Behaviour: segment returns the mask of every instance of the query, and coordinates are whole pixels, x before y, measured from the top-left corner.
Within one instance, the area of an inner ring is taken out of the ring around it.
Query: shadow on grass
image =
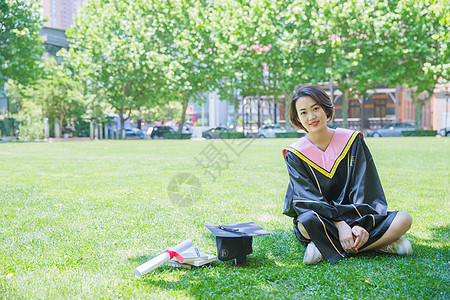
[[[388,293],[395,289],[399,297],[414,298],[430,297],[448,295],[449,287],[449,279],[447,273],[449,251],[444,247],[428,246],[427,241],[408,235],[413,244],[414,254],[408,258],[392,255],[383,255],[373,252],[364,253],[345,259],[334,265],[324,262],[311,266],[305,266],[302,262],[305,249],[296,239],[291,230],[275,230],[270,235],[253,238],[253,252],[244,264],[237,266],[230,261],[226,262],[217,261],[205,266],[189,270],[164,266],[144,277],[141,283],[154,291],[162,291],[172,296],[188,296],[197,299],[228,298],[312,298],[319,296],[344,298],[350,294],[379,295],[380,291]],[[448,227],[435,228],[437,238],[442,239],[448,232]],[[151,257],[142,256],[129,259],[143,263]],[[215,243],[214,235],[208,233],[205,237]],[[405,276],[412,279],[405,283]]]

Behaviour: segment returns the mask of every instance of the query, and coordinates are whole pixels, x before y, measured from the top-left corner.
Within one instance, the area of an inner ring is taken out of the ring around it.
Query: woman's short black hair
[[[324,110],[327,116],[328,120],[332,119],[334,115],[334,107],[333,103],[330,98],[320,86],[313,85],[304,86],[299,88],[294,94],[289,108],[289,118],[291,123],[294,127],[307,131],[303,126],[299,120],[298,114],[296,108],[296,102],[299,98],[303,97],[308,96],[315,100],[320,107]]]

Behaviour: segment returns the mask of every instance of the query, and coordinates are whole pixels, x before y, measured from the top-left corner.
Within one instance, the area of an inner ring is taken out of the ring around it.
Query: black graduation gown
[[[326,157],[326,153],[312,145],[305,137],[292,144],[283,151],[290,179],[285,198],[283,213],[294,218],[294,231],[298,239],[305,245],[309,242],[300,233],[297,227],[297,221],[302,224],[321,253],[332,264],[349,255],[343,249],[340,243],[337,229],[332,221],[345,221],[352,227],[358,224],[369,232],[369,239],[362,248],[366,247],[380,238],[386,231],[394,219],[397,212],[388,212],[386,200],[372,157],[365,143],[361,132],[337,128],[329,147],[334,147],[336,140],[340,141],[341,146],[335,147],[332,157]],[[327,167],[317,158],[316,154],[327,158],[329,162]]]

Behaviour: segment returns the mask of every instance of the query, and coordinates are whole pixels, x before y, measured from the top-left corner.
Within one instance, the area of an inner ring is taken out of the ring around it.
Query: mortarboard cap
[[[252,252],[252,236],[266,235],[270,233],[259,226],[252,222],[247,223],[228,225],[216,225],[204,224],[216,237],[216,241],[218,256],[219,260],[224,261],[235,259],[235,264],[242,264],[246,259],[246,255],[251,254]]]

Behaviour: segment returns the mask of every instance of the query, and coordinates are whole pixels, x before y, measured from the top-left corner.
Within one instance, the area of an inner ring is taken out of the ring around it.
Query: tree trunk
[[[411,96],[413,100],[413,103],[415,107],[415,113],[416,111],[415,118],[415,129],[418,130],[422,129],[422,122],[423,110],[423,106],[427,103],[429,99],[421,100],[419,98],[419,93],[411,93]]]
[[[283,90],[284,98],[284,109],[285,107],[284,113],[285,125],[285,129],[288,131],[290,129],[289,112],[289,106],[292,99],[291,98],[291,94],[289,93],[285,90]]]
[[[234,111],[233,114],[233,126],[235,132],[237,125],[238,118],[239,108],[239,102],[236,91],[234,91],[233,94]]]
[[[277,117],[277,108],[278,98],[276,95],[274,102],[273,101],[274,107],[273,115],[274,123],[274,124],[278,124]]]
[[[124,109],[123,107],[119,109],[120,122],[121,126],[120,131],[120,139],[125,139],[125,130],[124,125],[125,121],[124,116]]]
[[[422,121],[423,109],[423,105],[422,105],[418,103],[414,103],[415,107],[416,114],[415,117],[415,128],[416,130],[420,130],[422,127]]]
[[[365,113],[364,108],[365,96],[362,96],[362,99],[360,109],[360,126],[361,130],[364,130],[365,128]]]
[[[242,127],[244,134],[245,132],[245,105],[244,103],[245,97],[242,97],[242,108],[241,106],[242,112]]]
[[[59,126],[61,126],[58,124],[60,124],[58,119],[56,118],[54,122],[54,134],[56,138],[60,138],[61,134],[61,130]]]
[[[59,121],[60,133],[63,134],[63,126],[64,114],[62,113],[60,113],[60,117],[58,121]]]
[[[266,100],[265,104],[266,103],[268,107],[268,122],[272,122],[273,125],[272,105],[270,104],[272,103],[270,99],[270,97]],[[264,108],[263,111],[264,113]]]
[[[347,128],[348,122],[347,123],[348,115],[348,104],[349,100],[348,98],[349,94],[349,90],[347,89],[346,88],[343,92],[342,99],[342,117],[343,121],[342,122],[342,126],[343,128]]]
[[[181,119],[179,124],[178,133],[182,133],[182,129],[184,125],[186,117],[186,112],[188,104],[188,100],[187,97],[183,97],[182,114]]]
[[[261,98],[259,95],[255,97],[257,97],[257,107],[258,111],[257,112],[258,118],[257,123],[258,129],[260,128],[262,123],[261,119],[263,118],[261,112],[262,107],[261,102]]]
[[[331,75],[329,81],[330,98],[330,99],[334,105],[334,94],[333,79]]]
[[[249,126],[249,131],[251,131],[252,127],[253,113],[252,109],[254,97],[250,97],[249,104],[249,117],[247,121],[248,121],[247,123]]]

